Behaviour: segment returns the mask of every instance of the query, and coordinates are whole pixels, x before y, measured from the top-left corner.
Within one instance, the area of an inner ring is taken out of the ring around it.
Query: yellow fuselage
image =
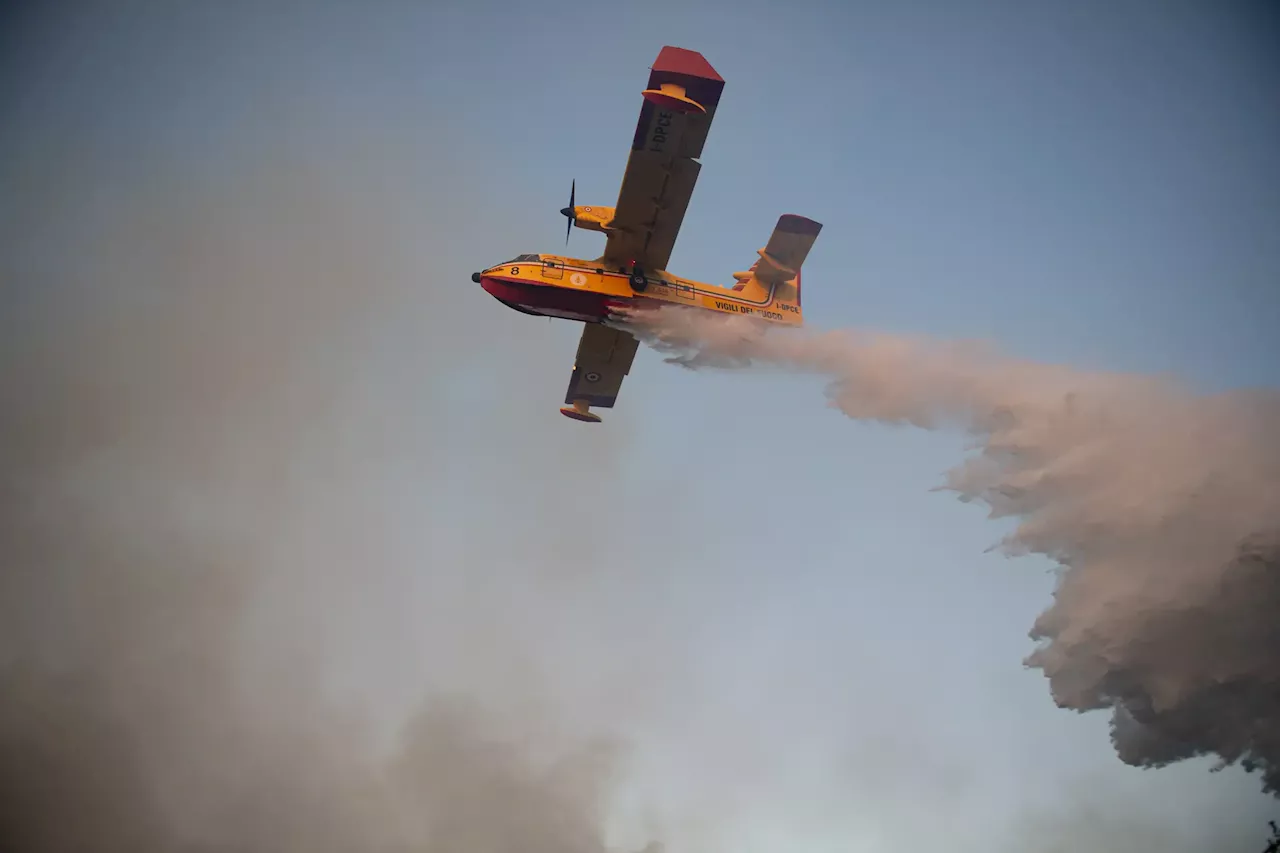
[[[646,302],[678,304],[726,314],[753,316],[769,322],[797,326],[803,324],[803,314],[797,299],[798,289],[792,281],[771,286],[759,280],[754,273],[737,273],[737,287],[723,287],[681,278],[664,271],[645,271],[643,281],[634,280],[627,271],[607,268],[598,261],[547,254],[527,254],[485,270],[472,276],[485,290],[508,306],[526,313],[601,323],[615,309],[622,306],[641,306]]]

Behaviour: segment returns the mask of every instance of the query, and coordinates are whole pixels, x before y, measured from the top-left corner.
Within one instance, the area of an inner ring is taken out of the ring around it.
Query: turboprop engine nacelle
[[[615,214],[615,208],[611,207],[591,206],[577,206],[573,208],[573,223],[576,227],[588,230],[603,232],[612,231],[611,224]]]

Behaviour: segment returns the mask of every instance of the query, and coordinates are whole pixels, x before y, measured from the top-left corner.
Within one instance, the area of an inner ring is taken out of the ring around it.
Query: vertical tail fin
[[[801,304],[801,268],[822,229],[822,224],[808,218],[792,214],[783,214],[779,219],[765,247],[758,252],[760,260],[755,271],[756,277],[767,287],[773,286],[775,300],[784,305],[794,305],[800,314]]]
[[[790,280],[796,277],[822,229],[821,223],[793,214],[784,214],[779,219],[765,247],[757,252],[761,259],[756,273],[761,280],[770,283]]]
[[[822,228],[822,224],[807,218],[792,214],[784,214],[779,219],[765,247],[757,251],[759,258],[748,271],[733,274],[738,283],[733,288],[748,298],[765,299],[772,292],[774,304],[797,320],[802,320],[801,301],[801,268]]]

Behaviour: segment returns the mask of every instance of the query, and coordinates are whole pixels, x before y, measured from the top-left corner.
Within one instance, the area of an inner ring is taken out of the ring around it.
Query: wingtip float
[[[614,207],[576,205],[576,179],[571,185],[569,205],[560,211],[568,220],[566,240],[574,227],[606,235],[604,254],[590,260],[545,253],[522,254],[473,274],[471,280],[508,307],[527,314],[581,321],[584,325],[561,414],[586,424],[602,422],[592,408],[612,408],[639,346],[635,336],[605,323],[616,310],[669,303],[725,314],[750,315],[767,322],[791,326],[803,325],[800,270],[823,226],[807,217],[783,213],[750,270],[733,274],[734,285],[718,286],[679,277],[666,269],[701,168],[699,161],[725,82],[700,52],[666,45],[652,65],[619,194]]]
[[[601,416],[589,410],[590,405],[588,401],[583,399],[575,399],[572,406],[565,406],[560,408],[560,413],[569,418],[584,422],[597,423],[601,422]]]

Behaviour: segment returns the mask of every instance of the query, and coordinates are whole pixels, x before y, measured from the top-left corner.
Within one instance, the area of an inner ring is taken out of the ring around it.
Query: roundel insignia
[[[593,383],[599,381],[601,377],[599,373],[594,371],[590,371],[585,374],[584,379],[589,382]]]
[[[586,284],[586,276],[579,272],[575,272],[570,277],[571,283],[577,286],[582,286]]]

